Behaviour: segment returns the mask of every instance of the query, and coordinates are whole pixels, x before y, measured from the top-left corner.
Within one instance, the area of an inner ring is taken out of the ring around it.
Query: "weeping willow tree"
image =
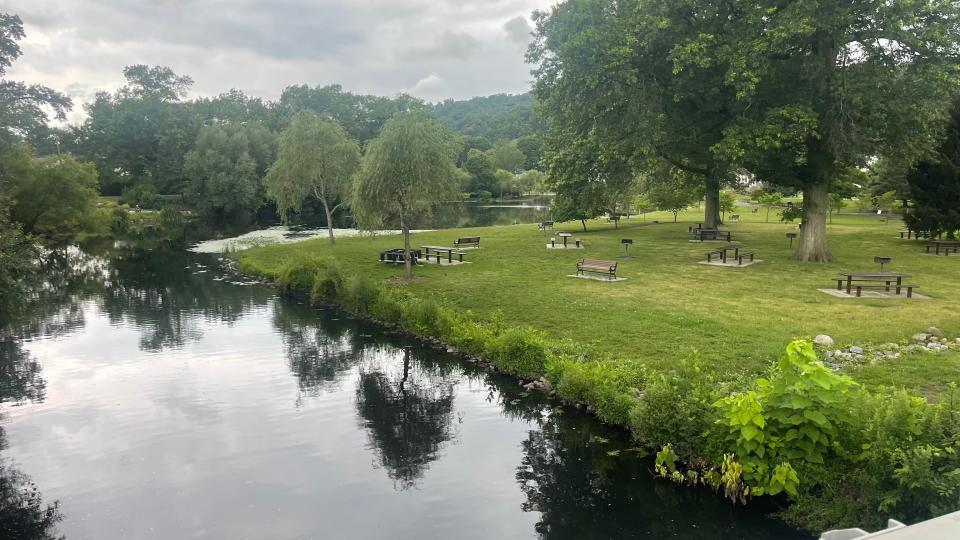
[[[411,112],[395,116],[385,124],[379,136],[368,145],[355,181],[352,204],[354,216],[359,226],[368,230],[380,229],[386,221],[397,221],[403,235],[406,280],[412,279],[412,267],[410,255],[410,226],[414,218],[422,218],[431,214],[439,202],[452,199],[458,195],[459,178],[454,164],[458,150],[454,136],[435,118],[424,112]]]
[[[299,212],[308,197],[315,197],[323,206],[330,243],[335,243],[332,218],[334,213],[343,205],[349,204],[352,178],[358,168],[360,157],[359,146],[339,124],[323,120],[312,111],[306,110],[297,114],[287,129],[281,134],[276,162],[269,170],[266,179],[267,197],[276,202],[283,223],[288,222],[290,211]]]

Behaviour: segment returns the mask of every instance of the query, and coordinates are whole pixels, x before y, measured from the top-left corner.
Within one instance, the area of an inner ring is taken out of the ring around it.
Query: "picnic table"
[[[703,228],[699,227],[695,229],[691,228],[690,233],[693,238],[699,241],[725,239],[729,243],[732,239],[732,233],[728,231],[721,231],[715,228]]]
[[[930,253],[930,248],[935,248],[935,254],[940,255],[942,248],[944,256],[948,256],[951,252],[956,253],[960,252],[960,240],[931,240],[925,245],[926,253]]]
[[[563,242],[564,248],[567,248],[568,238],[573,237],[572,233],[568,233],[562,232],[557,234],[557,236],[561,237]]]
[[[878,288],[882,287],[889,293],[891,286],[895,286],[895,294],[900,295],[903,287],[903,282],[904,278],[910,278],[910,274],[883,272],[842,272],[838,274],[844,277],[837,279],[837,290],[843,290],[845,283],[845,289],[847,294],[851,294],[853,287],[857,288],[858,297],[862,288]],[[913,286],[909,286],[907,296],[911,298]],[[854,285],[854,282],[861,283],[868,283],[868,285]],[[874,283],[877,285],[869,285],[869,283]]]
[[[448,262],[453,262],[453,256],[457,254],[459,262],[463,262],[463,256],[465,252],[459,249],[451,247],[443,246],[424,245],[420,247],[424,250],[425,257],[429,260],[432,250],[437,261],[439,263],[442,255],[446,254]]]
[[[538,224],[538,229],[542,231],[551,230],[554,228],[554,221],[543,221]]]

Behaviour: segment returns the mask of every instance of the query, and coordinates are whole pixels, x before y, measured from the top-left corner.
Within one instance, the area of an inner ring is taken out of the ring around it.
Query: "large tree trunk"
[[[331,244],[335,244],[335,239],[333,231],[332,217],[332,213],[326,200],[325,199],[321,199],[322,204],[325,212],[328,232],[329,240]]]
[[[705,185],[704,228],[713,229],[717,228],[722,222],[720,215],[720,179],[716,169],[712,168],[707,173]]]
[[[408,281],[412,280],[412,265],[410,249],[410,231],[404,219],[402,211],[400,214],[400,224],[404,240],[404,250],[405,272],[405,279]]]
[[[832,258],[827,246],[826,232],[829,190],[827,182],[823,180],[808,185],[803,190],[804,215],[797,248],[794,258],[800,261],[811,262],[830,262]]]

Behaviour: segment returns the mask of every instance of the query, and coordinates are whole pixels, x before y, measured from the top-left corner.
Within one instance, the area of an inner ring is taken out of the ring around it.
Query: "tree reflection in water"
[[[273,326],[281,334],[287,359],[291,372],[296,376],[301,394],[298,401],[305,395],[315,397],[328,390],[336,389],[352,368],[358,364],[363,350],[363,337],[356,327],[355,321],[340,318],[331,312],[320,312],[307,306],[294,303],[288,300],[278,299],[273,304]]]
[[[707,489],[686,488],[653,478],[649,463],[628,449],[630,440],[623,431],[600,425],[583,413],[557,407],[543,416],[518,408],[507,412],[539,423],[540,428],[529,431],[527,438],[521,443],[524,455],[515,476],[526,498],[522,510],[541,512],[541,518],[535,527],[539,536],[546,539],[641,538],[737,539],[770,538],[771,531],[777,531],[775,538],[804,538],[782,524],[774,523],[755,510],[748,512],[729,503]]]
[[[363,425],[368,431],[370,446],[398,489],[405,490],[415,486],[433,461],[439,457],[442,449],[456,437],[453,419],[456,375],[450,372],[456,368],[449,362],[442,364],[432,362],[424,357],[411,358],[410,349],[403,349],[402,366],[382,361],[395,355],[390,348],[364,351],[373,362],[361,368],[356,395],[357,410]]]
[[[216,273],[216,261],[211,258],[199,258],[204,264],[197,263],[198,257],[185,252],[146,249],[141,247],[129,247],[110,250],[110,263],[102,299],[103,307],[112,322],[127,321],[141,331],[140,349],[151,351],[182,347],[186,342],[200,338],[197,322],[200,317],[230,323],[237,321],[253,306],[265,305],[273,293],[262,287],[241,287],[230,284],[227,280],[218,281],[210,279],[209,273]]]
[[[15,540],[50,540],[64,538],[56,534],[55,525],[64,518],[59,509],[59,503],[44,504],[40,493],[29,477],[15,469],[7,459],[0,457],[0,538]],[[5,433],[0,427],[0,451],[6,447]]]

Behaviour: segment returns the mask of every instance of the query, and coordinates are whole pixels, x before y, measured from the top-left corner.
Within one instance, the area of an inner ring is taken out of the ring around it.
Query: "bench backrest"
[[[595,260],[591,259],[584,259],[580,264],[586,267],[602,268],[606,268],[615,269],[617,266],[617,261]]]
[[[455,243],[479,243],[480,239],[479,235],[478,237],[468,237],[458,238]]]

